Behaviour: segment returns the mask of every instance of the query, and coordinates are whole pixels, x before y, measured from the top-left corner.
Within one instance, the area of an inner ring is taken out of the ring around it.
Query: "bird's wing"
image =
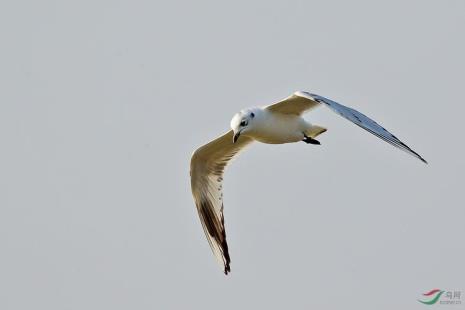
[[[425,159],[376,122],[365,115],[351,108],[338,103],[324,97],[306,92],[300,91],[295,93],[290,97],[288,99],[268,107],[269,110],[284,113],[288,113],[301,114],[314,107],[319,103],[325,105],[338,114],[390,144],[408,153],[419,159],[425,163],[427,163]],[[297,99],[293,99],[295,97],[299,97],[301,100],[309,102],[306,105]],[[292,107],[287,107],[295,104],[296,102],[294,110]]]
[[[233,143],[233,131],[229,131],[218,138],[197,149],[192,156],[190,170],[192,191],[200,219],[208,241],[215,256],[224,267],[224,273],[227,274],[230,270],[230,260],[224,224],[222,183],[224,170],[229,161],[242,149],[253,140],[242,135],[236,143]]]
[[[311,109],[319,105],[319,103],[315,101],[309,100],[304,96],[300,94],[304,92],[297,92],[292,95],[284,99],[279,102],[273,104],[266,107],[265,108],[270,111],[284,114],[288,114],[301,115]]]

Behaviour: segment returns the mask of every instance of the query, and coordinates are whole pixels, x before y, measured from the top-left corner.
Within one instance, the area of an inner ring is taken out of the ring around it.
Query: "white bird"
[[[377,123],[363,114],[355,110],[318,95],[300,91],[277,103],[264,107],[245,109],[234,115],[230,124],[231,130],[199,148],[192,154],[190,171],[191,179],[191,188],[201,222],[208,241],[215,256],[222,265],[225,275],[230,271],[230,258],[224,225],[222,184],[224,170],[229,161],[240,151],[255,140],[263,143],[274,144],[279,144],[303,141],[312,144],[321,144],[314,138],[326,131],[326,128],[310,124],[301,115],[321,104],[385,141],[427,163],[422,157]]]

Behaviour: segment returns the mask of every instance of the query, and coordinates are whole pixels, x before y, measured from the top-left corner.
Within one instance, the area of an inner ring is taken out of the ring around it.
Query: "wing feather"
[[[325,105],[338,114],[388,143],[412,155],[425,163],[427,163],[425,159],[420,155],[379,124],[370,118],[354,109],[343,105],[324,97],[306,92],[300,91],[282,101],[273,105],[266,107],[268,110],[281,113],[288,114],[292,113],[300,115],[320,104]]]
[[[224,223],[222,186],[224,169],[230,161],[235,155],[253,140],[242,135],[236,143],[232,142],[234,132],[230,131],[196,150],[192,156],[190,170],[192,191],[201,222],[208,241],[213,252],[218,261],[224,266],[224,273],[227,274],[230,270],[230,258],[228,248]]]
[[[292,95],[278,102],[273,104],[266,107],[265,108],[270,111],[285,114],[301,115],[314,107],[319,106],[318,102],[310,100],[306,97],[301,94],[303,92],[297,92]]]

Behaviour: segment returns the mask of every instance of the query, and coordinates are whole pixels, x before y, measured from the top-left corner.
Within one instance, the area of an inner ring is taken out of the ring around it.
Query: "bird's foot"
[[[304,139],[302,141],[308,144],[321,145],[321,143],[317,140],[312,138],[305,135],[304,134]]]

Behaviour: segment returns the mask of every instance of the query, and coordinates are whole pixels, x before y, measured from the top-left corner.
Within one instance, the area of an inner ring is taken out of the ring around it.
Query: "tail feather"
[[[314,138],[323,133],[327,131],[327,129],[323,127],[315,125],[312,125],[312,127],[304,133],[309,137]]]

